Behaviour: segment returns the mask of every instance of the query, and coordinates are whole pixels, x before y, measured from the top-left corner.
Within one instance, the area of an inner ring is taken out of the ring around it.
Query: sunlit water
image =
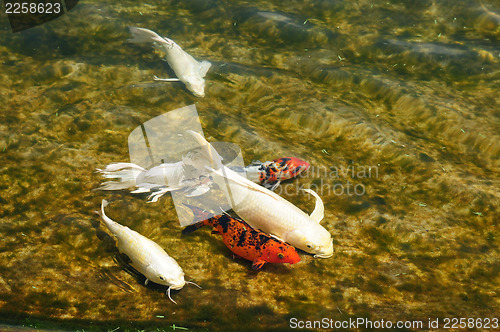
[[[3,102],[0,111],[0,321],[8,324],[63,329],[173,329],[174,325],[194,330],[287,329],[291,318],[302,320],[365,318],[373,320],[420,320],[426,328],[428,319],[499,317],[499,233],[500,81],[500,7],[493,0],[446,1],[344,1],[340,0],[231,2],[202,0],[154,1],[82,1],[68,15],[24,32],[11,34],[5,14],[0,16],[0,98]],[[252,271],[250,262],[233,257],[219,238],[205,228],[183,237],[170,196],[154,204],[122,191],[115,193],[92,191],[102,181],[94,170],[111,162],[128,161],[127,137],[134,128],[157,115],[195,102],[207,139],[238,143],[246,162],[292,156],[304,159],[312,165],[307,175],[283,185],[277,192],[309,213],[315,202],[297,189],[311,187],[325,200],[324,227],[334,235],[335,256],[318,260],[304,253],[296,265],[266,265],[260,273]],[[95,213],[104,197],[110,201],[108,216],[159,243],[183,267],[187,278],[203,286],[202,290],[190,285],[172,295],[178,304],[170,302],[163,287],[143,284],[144,278],[130,270]],[[153,76],[173,76],[161,53],[148,46],[127,44],[127,26],[145,27],[173,39],[194,57],[211,61],[205,98],[196,98],[180,83],[153,82]]]

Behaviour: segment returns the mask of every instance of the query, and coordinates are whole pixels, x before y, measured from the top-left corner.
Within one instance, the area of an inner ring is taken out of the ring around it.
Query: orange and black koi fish
[[[245,167],[246,176],[250,180],[258,183],[270,190],[275,190],[281,181],[290,179],[297,176],[301,173],[307,170],[310,166],[310,164],[298,158],[290,157],[285,157],[283,158],[279,158],[272,161],[268,161],[264,162],[256,161]]]
[[[255,270],[259,270],[263,267],[265,263],[288,263],[293,264],[300,261],[300,257],[293,246],[270,236],[259,230],[254,229],[242,220],[234,218],[226,214],[216,216],[206,211],[196,207],[184,204],[192,210],[195,217],[199,220],[204,220],[188,226],[182,231],[183,235],[194,231],[204,226],[209,225],[213,227],[213,233],[222,235],[223,241],[228,248],[236,255],[253,262],[252,267]]]

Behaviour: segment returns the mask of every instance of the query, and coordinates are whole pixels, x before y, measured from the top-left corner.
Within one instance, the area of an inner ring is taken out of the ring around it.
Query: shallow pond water
[[[439,319],[441,329],[446,318],[499,318],[499,293],[500,117],[500,8],[494,0],[345,1],[341,0],[287,1],[234,1],[204,0],[164,1],[82,1],[66,15],[38,27],[12,34],[6,16],[0,16],[0,100],[0,322],[10,325],[68,330],[171,330],[181,327],[191,330],[283,330],[289,328],[293,319],[346,321],[359,318],[390,321],[421,321],[427,329],[429,320]],[[125,192],[92,191],[102,181],[95,170],[112,162],[129,161],[127,138],[133,129],[157,115],[195,103],[207,140],[237,143],[246,163],[292,155],[312,164],[306,175],[282,185],[277,192],[309,213],[315,202],[298,190],[303,187],[317,190],[325,204],[324,226],[334,237],[335,256],[325,260],[301,253],[301,262],[294,265],[267,265],[258,273],[251,270],[251,262],[233,258],[220,239],[204,229],[183,237],[170,196],[154,204]],[[204,288],[188,286],[172,295],[178,304],[170,302],[163,287],[143,284],[144,278],[128,268],[126,258],[118,253],[115,242],[94,213],[103,198],[109,200],[108,216],[159,243],[183,268],[187,277]],[[196,98],[180,83],[154,82],[152,76],[169,77],[174,74],[151,46],[127,44],[128,25],[149,28],[175,41],[196,58],[211,61],[204,98]]]

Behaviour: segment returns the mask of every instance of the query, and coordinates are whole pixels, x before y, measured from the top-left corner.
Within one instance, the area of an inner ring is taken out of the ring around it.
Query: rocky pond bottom
[[[448,318],[498,319],[499,250],[499,196],[500,119],[498,94],[499,72],[499,12],[492,1],[288,1],[280,2],[190,1],[166,1],[81,2],[68,14],[42,26],[12,35],[5,17],[0,17],[0,69],[2,106],[0,120],[0,322],[8,325],[65,330],[232,330],[286,329],[299,322],[330,319],[334,322],[362,318],[373,321],[420,321],[425,329],[438,318],[441,329]],[[261,272],[252,271],[250,262],[235,258],[208,228],[183,236],[170,196],[148,204],[145,196],[95,191],[102,179],[94,170],[113,162],[129,162],[127,139],[133,129],[157,115],[195,103],[208,141],[228,141],[240,146],[246,163],[293,155],[312,164],[305,175],[281,185],[277,192],[310,214],[315,201],[299,189],[312,188],[325,202],[324,227],[333,235],[335,252],[332,258],[318,259],[301,252],[301,262],[293,265],[266,265]],[[181,265],[188,279],[204,289],[187,286],[172,295],[177,305],[168,300],[164,287],[149,283],[131,269],[95,213],[104,197],[109,201],[107,216],[157,242]],[[128,45],[127,26],[146,27],[174,40],[196,58],[211,61],[204,98],[196,98],[179,83],[154,82],[153,76],[170,77],[174,74],[149,45]]]

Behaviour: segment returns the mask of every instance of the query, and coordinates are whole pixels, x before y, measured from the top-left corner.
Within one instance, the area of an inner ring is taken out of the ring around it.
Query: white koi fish
[[[208,171],[202,170],[204,174],[192,171],[193,168],[181,161],[176,163],[166,163],[147,169],[132,163],[114,163],[107,165],[105,169],[96,169],[105,178],[112,179],[101,184],[96,190],[121,190],[136,187],[131,193],[150,193],[148,198],[151,202],[155,202],[163,195],[168,192],[172,191],[183,190],[186,197],[192,197],[201,195],[207,192],[210,188],[211,181],[208,178]]]
[[[188,131],[204,149],[205,156],[212,164],[204,166],[212,170],[211,176],[217,185],[224,190],[233,210],[237,214],[250,225],[272,235],[281,240],[309,253],[314,254],[314,257],[327,258],[333,256],[333,244],[331,234],[319,224],[324,217],[324,206],[322,200],[313,190],[307,189],[304,190],[316,198],[315,210],[309,216],[294,205],[275,193],[245,178],[222,164],[220,156],[210,143],[206,141],[204,137],[193,131]]]
[[[159,44],[166,54],[166,60],[177,76],[179,78],[173,78],[163,79],[155,76],[155,80],[164,81],[180,81],[185,84],[187,89],[193,93],[196,97],[204,97],[205,93],[204,92],[205,83],[204,78],[206,74],[211,66],[211,63],[207,61],[197,62],[192,56],[181,49],[181,47],[172,40],[168,38],[159,36],[158,34],[153,31],[144,28],[130,27],[130,31],[133,37],[127,41],[134,43],[140,43],[155,42]]]
[[[176,303],[170,296],[171,289],[180,290],[187,283],[193,284],[200,288],[197,284],[189,281],[185,281],[183,271],[176,261],[171,257],[155,242],[128,228],[117,223],[106,216],[104,209],[108,204],[107,200],[102,200],[101,210],[96,212],[101,216],[103,221],[112,234],[117,238],[119,251],[127,255],[132,262],[130,265],[147,278],[145,284],[150,280],[158,284],[164,285],[168,286],[167,293],[169,298],[172,302]]]

